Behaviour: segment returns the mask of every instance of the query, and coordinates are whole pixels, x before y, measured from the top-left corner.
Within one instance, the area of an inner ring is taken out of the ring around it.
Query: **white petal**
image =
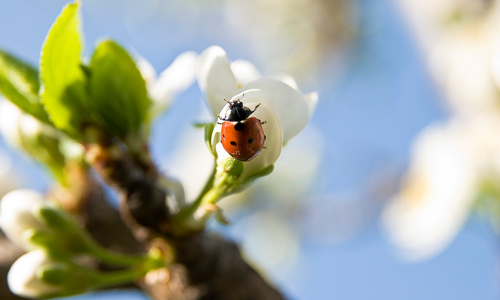
[[[33,247],[23,239],[22,235],[25,230],[32,228],[43,229],[44,227],[33,215],[33,211],[44,205],[45,201],[43,195],[32,190],[22,189],[18,189],[8,193],[0,200],[0,226],[9,239],[18,245],[28,250]]]
[[[271,76],[271,78],[285,83],[294,89],[298,91],[299,91],[298,85],[297,84],[294,78],[290,75],[286,73],[276,73]]]
[[[196,65],[198,57],[195,52],[190,51],[183,53],[177,57],[171,65],[160,74],[156,82],[149,91],[150,96],[154,102],[154,112],[160,111],[167,107],[175,96],[190,87],[193,82],[194,82],[195,76]]]
[[[309,116],[313,116],[312,115],[316,107],[318,100],[318,93],[314,92],[310,92],[312,93],[305,94],[304,97],[309,109]]]
[[[235,76],[231,70],[229,61],[224,50],[218,46],[211,46],[201,53],[198,66],[197,74],[199,86],[206,96],[213,117],[215,118],[225,104],[224,99],[228,100],[237,93],[237,82]]]
[[[47,257],[46,253],[41,250],[35,250],[25,254],[16,260],[10,269],[7,276],[7,280],[9,288],[13,293],[19,296],[31,298],[38,298],[49,294],[53,294],[61,291],[63,287],[48,284],[37,278],[37,269],[42,265],[53,263],[51,259]]]
[[[229,65],[236,78],[237,86],[241,88],[244,85],[251,82],[256,80],[262,77],[262,76],[255,66],[251,62],[244,60],[236,60]]]
[[[310,113],[310,104],[311,100],[303,95],[299,92],[283,82],[271,79],[260,79],[242,87],[245,95],[242,100],[245,103],[250,102],[265,103],[271,107],[275,112],[281,124],[283,132],[283,142],[285,143],[302,131],[309,121]]]

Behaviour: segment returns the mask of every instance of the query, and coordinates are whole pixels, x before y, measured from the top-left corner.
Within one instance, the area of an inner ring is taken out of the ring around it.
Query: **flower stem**
[[[206,194],[210,192],[213,188],[214,180],[215,182],[216,167],[214,167],[212,172],[209,177],[203,189],[193,203],[192,203],[188,206],[182,209],[181,210],[176,216],[177,221],[181,222],[193,214],[206,196]]]
[[[94,280],[93,289],[96,289],[120,285],[132,282],[146,275],[149,270],[145,269],[135,269],[131,270],[127,270],[117,271],[102,273],[98,273],[94,274]]]
[[[153,258],[148,255],[143,255],[139,256],[133,255],[127,255],[108,250],[108,249],[104,248],[97,244],[93,242],[88,243],[88,249],[89,253],[99,259],[103,262],[119,266],[129,266],[141,264],[145,263]]]
[[[161,255],[161,252],[152,250],[148,256],[144,256],[142,262],[133,266],[132,268],[118,271],[106,272],[94,272],[94,281],[93,288],[97,288],[113,286],[119,285],[131,282],[141,278],[146,275],[149,271],[161,268],[167,266],[164,256]],[[126,259],[122,255],[121,258]],[[139,257],[135,258],[139,260]],[[130,259],[131,257],[127,258]]]
[[[215,203],[225,195],[230,187],[228,184],[227,179],[230,177],[228,173],[224,171],[219,175],[215,166],[213,171],[201,193],[192,204],[181,210],[174,221],[180,230],[180,234],[186,231],[198,230],[202,229],[209,218],[216,209]],[[204,205],[208,203],[208,206]]]

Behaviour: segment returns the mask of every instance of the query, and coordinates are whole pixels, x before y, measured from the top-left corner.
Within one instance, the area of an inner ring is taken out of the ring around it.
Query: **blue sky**
[[[384,238],[377,221],[380,205],[370,200],[370,187],[387,176],[393,185],[407,164],[411,141],[426,124],[447,118],[436,88],[426,72],[424,61],[401,16],[390,1],[360,0],[360,35],[338,70],[324,70],[313,82],[306,82],[304,90],[317,89],[321,97],[310,125],[324,138],[324,145],[319,184],[310,192],[318,209],[332,207],[332,219],[343,217],[335,208],[351,206],[350,212],[366,209],[363,220],[345,232],[339,232],[335,222],[322,224],[324,230],[301,228],[299,265],[291,272],[284,274],[275,269],[269,274],[291,299],[334,299],[351,300],[366,299],[397,300],[498,299],[500,295],[499,249],[497,236],[485,221],[473,216],[450,246],[442,253],[428,261],[410,264],[399,260],[393,248]],[[246,44],[245,34],[229,29],[218,6],[206,4],[202,11],[195,11],[193,6],[173,1],[150,0],[146,1],[83,0],[82,12],[87,55],[100,38],[110,37],[133,49],[152,62],[157,72],[165,68],[181,52],[189,50],[201,51],[210,45],[218,44],[225,48],[230,58],[254,60],[258,57]],[[0,0],[0,46],[36,65],[45,35],[66,1],[46,0]],[[187,116],[197,116],[203,108],[202,95],[194,85],[174,105],[169,113],[159,121],[153,135],[152,147],[154,155],[160,160],[174,151],[173,145],[182,138],[178,128],[193,122]],[[6,146],[0,137],[0,151],[7,153],[19,168],[14,172],[24,179],[23,186],[43,191],[51,181],[42,169]],[[235,219],[235,225],[229,228],[215,228],[237,240],[242,240],[246,233]],[[93,295],[91,299],[145,299],[139,293],[126,296],[106,293]],[[159,3],[168,8],[162,13],[150,11]],[[90,299],[86,296],[74,299]]]

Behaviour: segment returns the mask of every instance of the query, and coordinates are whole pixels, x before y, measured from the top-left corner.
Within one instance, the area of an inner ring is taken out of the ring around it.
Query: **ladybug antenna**
[[[242,96],[238,98],[235,97],[237,96],[233,97],[230,101],[228,101],[224,99],[225,101],[229,103],[230,102],[236,103],[241,102],[241,100],[244,96],[245,94],[244,93],[240,95]]]

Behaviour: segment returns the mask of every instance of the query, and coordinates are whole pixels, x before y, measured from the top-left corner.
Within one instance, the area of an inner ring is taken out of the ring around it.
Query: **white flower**
[[[138,67],[146,83],[148,93],[153,102],[151,109],[151,113],[154,117],[167,108],[175,96],[189,88],[195,79],[195,67],[198,57],[195,52],[189,51],[181,54],[174,60],[172,64],[163,71],[162,71],[158,77],[152,65],[145,59],[137,55],[136,62]]]
[[[25,189],[19,189],[7,193],[0,201],[0,227],[9,239],[24,249],[30,250],[34,247],[23,238],[23,233],[30,229],[47,229],[39,220],[35,218],[34,213],[43,206],[47,205],[43,195],[34,191]]]
[[[461,228],[467,218],[476,198],[479,193],[482,180],[490,177],[497,178],[500,174],[500,143],[496,137],[500,129],[500,117],[494,114],[470,118],[456,118],[444,125],[432,126],[424,131],[416,141],[409,172],[400,192],[396,196],[386,210],[383,216],[384,224],[392,241],[403,250],[403,255],[410,259],[424,259],[436,254],[449,244]]]
[[[259,72],[248,62],[239,60],[231,64],[228,59],[224,50],[216,45],[205,50],[200,56],[198,71],[198,80],[201,90],[205,93],[210,110],[214,119],[219,115],[224,115],[227,108],[226,100],[239,99],[248,107],[253,110],[257,105],[261,104],[252,115],[264,122],[263,127],[266,138],[265,147],[257,157],[245,164],[246,173],[274,164],[280,154],[282,145],[302,131],[308,122],[317,101],[317,93],[312,93],[304,95],[296,88],[296,83],[290,77],[286,77],[286,83],[276,79],[260,78]],[[228,156],[220,145],[220,124],[215,129],[213,135],[213,146],[219,155],[219,160]]]
[[[41,250],[34,250],[25,254],[16,260],[10,269],[7,276],[7,280],[9,288],[13,293],[19,296],[29,298],[40,298],[45,296],[59,293],[65,290],[63,286],[46,283],[39,276],[39,269],[46,265],[50,265],[56,263],[50,258],[49,258],[45,252]]]

